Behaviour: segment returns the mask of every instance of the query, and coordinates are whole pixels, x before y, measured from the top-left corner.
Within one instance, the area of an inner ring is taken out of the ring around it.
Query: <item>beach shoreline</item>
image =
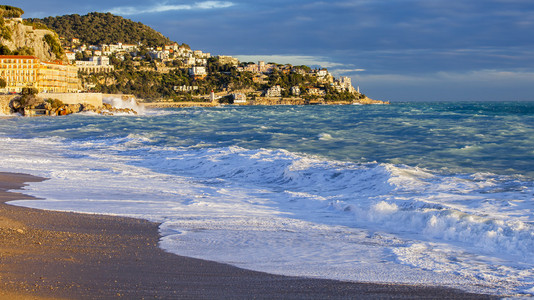
[[[220,263],[179,256],[165,252],[158,245],[159,237],[158,224],[144,220],[120,217],[39,210],[5,204],[12,200],[35,199],[18,191],[28,182],[38,182],[46,179],[24,174],[0,173],[0,299],[84,299],[107,298],[222,299],[316,299],[387,298],[408,299],[421,298],[487,299],[493,296],[472,294],[450,288],[387,284],[361,283],[282,276],[247,270]]]

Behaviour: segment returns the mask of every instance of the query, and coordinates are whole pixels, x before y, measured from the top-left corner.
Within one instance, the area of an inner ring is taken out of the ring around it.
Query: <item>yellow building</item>
[[[0,58],[0,78],[4,79],[6,82],[5,92],[20,92],[22,88],[29,87],[33,87],[38,88],[38,75],[40,67],[40,61],[38,58],[31,56],[18,56],[2,55]]]
[[[38,74],[38,88],[39,92],[47,92],[60,93],[77,92],[79,88],[78,68],[75,66],[66,64],[59,61],[57,62],[41,62]]]
[[[54,92],[58,93],[75,92],[79,91],[79,82],[77,70],[75,66],[66,64],[62,62],[42,62],[37,57],[31,56],[5,55],[0,55],[0,77],[6,81],[6,87],[2,90],[5,92],[21,92],[23,88],[37,88],[39,92]]]

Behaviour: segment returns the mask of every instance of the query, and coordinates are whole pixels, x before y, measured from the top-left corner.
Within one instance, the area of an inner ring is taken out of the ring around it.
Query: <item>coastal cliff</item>
[[[37,57],[43,61],[54,61],[56,60],[67,61],[66,55],[61,47],[58,35],[53,31],[31,23],[24,23],[21,18],[6,18],[0,17],[0,24],[2,32],[0,36],[0,45],[3,54],[31,55]]]

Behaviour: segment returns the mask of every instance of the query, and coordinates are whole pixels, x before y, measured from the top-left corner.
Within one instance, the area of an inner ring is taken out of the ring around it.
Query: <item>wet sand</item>
[[[281,276],[246,270],[224,264],[169,254],[158,248],[158,224],[147,221],[127,218],[36,210],[4,204],[8,201],[34,198],[10,190],[23,188],[25,182],[37,182],[45,179],[23,174],[0,173],[0,299],[168,299],[375,299],[379,298],[398,299],[489,299],[487,295],[468,294],[458,290],[435,287],[346,282]]]

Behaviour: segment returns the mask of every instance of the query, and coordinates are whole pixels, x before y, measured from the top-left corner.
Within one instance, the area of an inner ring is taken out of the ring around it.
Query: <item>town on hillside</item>
[[[336,78],[326,69],[313,69],[307,66],[282,65],[270,62],[241,62],[235,57],[220,55],[214,56],[199,50],[193,50],[185,44],[171,43],[150,47],[141,43],[129,44],[118,41],[108,44],[89,45],[78,38],[67,39],[56,35],[58,42],[50,39],[51,34],[45,34],[46,40],[51,50],[56,42],[61,44],[60,50],[56,49],[58,59],[47,61],[34,55],[32,48],[8,52],[4,47],[0,57],[0,93],[20,93],[25,89],[31,88],[40,93],[86,93],[91,92],[113,94],[130,94],[136,96],[140,101],[164,103],[256,104],[265,105],[277,104],[382,103],[368,98],[354,87],[349,77]],[[16,25],[32,33],[43,30],[39,24],[27,22],[17,15],[7,17],[5,12],[1,24],[8,31]]]

